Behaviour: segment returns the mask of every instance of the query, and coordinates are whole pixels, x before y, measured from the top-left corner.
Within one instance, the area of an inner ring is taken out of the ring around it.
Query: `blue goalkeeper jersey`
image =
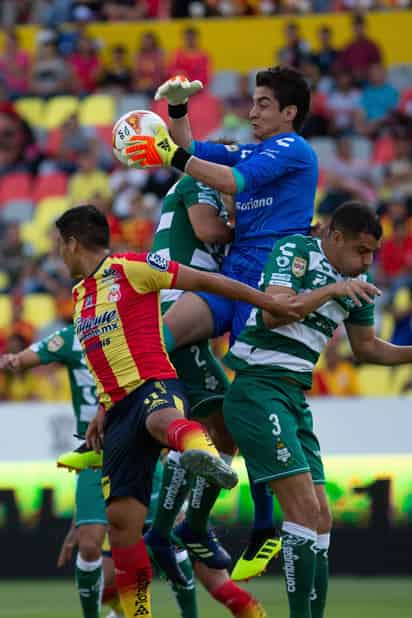
[[[224,272],[230,272],[232,276],[243,279],[246,273],[253,274],[252,279],[259,276],[263,270],[267,258],[277,239],[291,234],[308,232],[314,211],[314,202],[318,176],[318,167],[316,154],[308,142],[296,133],[282,133],[269,138],[258,144],[238,145],[226,145],[207,142],[193,142],[193,154],[202,159],[232,167],[238,188],[236,196],[236,218],[235,237],[228,255],[225,259]]]

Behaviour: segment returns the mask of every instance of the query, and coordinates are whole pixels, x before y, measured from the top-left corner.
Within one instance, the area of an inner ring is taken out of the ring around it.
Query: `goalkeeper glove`
[[[169,79],[158,87],[154,99],[158,101],[165,98],[170,106],[176,106],[187,103],[188,99],[203,88],[202,82],[198,80],[190,81],[184,76],[178,75]]]
[[[175,144],[165,127],[159,124],[155,128],[155,132],[154,136],[132,136],[126,143],[126,147],[122,150],[122,154],[126,157],[128,165],[139,168],[156,167],[168,167],[173,166],[183,171],[188,161],[192,157],[189,153]]]

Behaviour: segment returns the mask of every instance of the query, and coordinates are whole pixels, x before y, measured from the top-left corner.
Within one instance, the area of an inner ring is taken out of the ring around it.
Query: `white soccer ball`
[[[144,110],[134,110],[123,115],[115,124],[112,131],[112,145],[114,156],[122,163],[127,165],[127,158],[122,155],[122,151],[126,145],[125,143],[133,136],[138,135],[145,135],[154,136],[156,128],[159,124],[166,128],[168,128],[160,116],[150,111]]]

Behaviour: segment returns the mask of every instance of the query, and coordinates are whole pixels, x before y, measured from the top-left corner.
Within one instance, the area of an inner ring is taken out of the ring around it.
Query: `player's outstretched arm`
[[[412,363],[412,346],[399,346],[391,344],[377,337],[373,326],[368,326],[346,323],[346,329],[352,349],[357,360],[367,363],[392,366],[400,364]]]
[[[178,75],[170,78],[160,85],[157,90],[154,97],[155,101],[165,99],[168,104],[168,109],[170,121],[170,132],[177,145],[186,148],[190,146],[193,140],[187,107],[188,99],[203,88],[203,84],[198,80],[190,81],[184,76]]]
[[[270,313],[280,317],[285,317],[296,319],[300,316],[287,298],[285,300],[279,295],[277,299],[267,293],[261,292],[251,287],[225,276],[219,274],[204,272],[180,265],[175,284],[175,288],[187,291],[204,291],[220,295],[228,298],[245,302],[263,309]]]
[[[122,152],[129,166],[143,169],[153,167],[172,167],[189,174],[197,180],[223,193],[234,194],[240,190],[239,180],[230,166],[203,160],[196,157],[186,150],[175,143],[166,128],[162,125],[157,125],[154,136],[144,136],[136,135],[130,138]]]
[[[308,315],[320,307],[327,302],[338,297],[349,297],[354,301],[355,306],[360,307],[363,302],[372,303],[375,296],[381,294],[380,290],[370,283],[356,279],[352,279],[328,285],[304,294],[296,294],[295,290],[287,287],[279,286],[270,286],[266,289],[266,293],[270,294],[276,302],[280,300],[286,305],[288,301],[291,308],[299,315],[299,319],[303,319]],[[295,321],[287,317],[282,319],[265,311],[263,313],[263,320],[267,328],[274,328]]]
[[[35,367],[42,364],[39,356],[31,348],[27,348],[17,354],[5,354],[0,357],[0,370],[12,371],[15,372],[30,368]]]

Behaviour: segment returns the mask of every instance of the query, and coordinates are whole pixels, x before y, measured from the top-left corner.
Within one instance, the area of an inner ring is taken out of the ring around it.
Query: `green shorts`
[[[107,521],[105,507],[101,485],[101,471],[97,470],[85,469],[80,472],[77,477],[76,494],[75,500],[76,508],[76,527],[93,524],[107,525]]]
[[[310,471],[314,483],[321,484],[325,482],[323,465],[320,453],[319,443],[313,431],[313,423],[312,414],[300,386],[272,377],[257,376],[247,372],[239,371],[226,396],[224,403],[224,415],[225,423],[246,462],[250,476],[255,483],[264,482]]]
[[[209,342],[205,341],[176,350],[169,356],[176,369],[179,379],[183,382],[189,403],[189,418],[205,418],[215,411],[217,407],[222,405],[223,399],[229,386],[229,381],[221,365],[210,349]]]

